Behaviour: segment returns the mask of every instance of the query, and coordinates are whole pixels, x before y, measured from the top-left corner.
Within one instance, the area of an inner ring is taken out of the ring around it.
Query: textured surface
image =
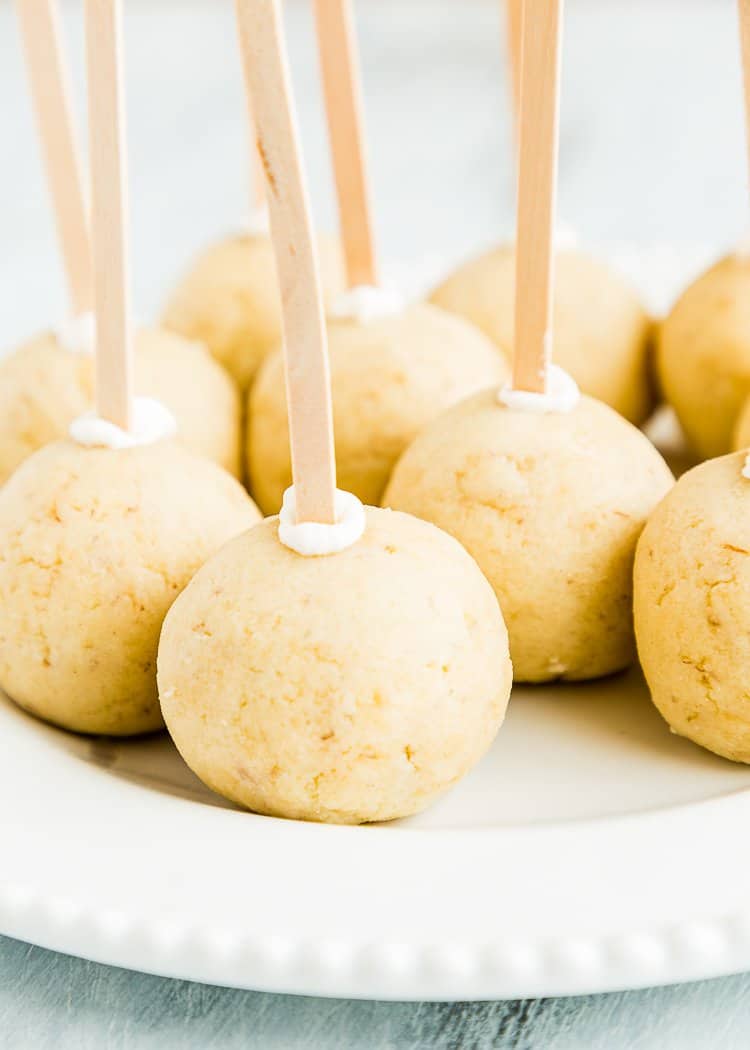
[[[750,993],[750,975],[661,989],[587,997],[490,1003],[408,1004],[313,999],[244,992],[136,974],[59,955],[6,938],[0,938],[0,1027],[4,1047],[28,1050],[176,1050],[191,1046],[201,1050],[413,1050],[628,1050],[745,1050],[750,1040],[750,1021],[745,1004]]]
[[[0,944],[0,1043],[11,1048],[65,1050],[291,1048],[519,1048],[523,1050],[685,1050],[713,1048],[744,1050],[750,1041],[749,978],[733,978],[677,988],[555,1001],[459,1005],[351,1003],[259,995],[175,982],[90,964],[3,939]],[[663,267],[672,285],[674,260],[688,269],[703,258],[703,244],[730,244],[745,216],[746,189],[734,4],[729,0],[570,0],[566,14],[560,201],[561,215],[593,243],[668,244]],[[384,252],[406,256],[425,251],[456,258],[512,230],[513,175],[503,69],[498,69],[499,4],[494,0],[359,0],[374,182]],[[173,280],[200,245],[235,227],[247,201],[240,73],[231,31],[231,4],[132,0],[127,17],[136,304],[141,311],[156,312]],[[26,98],[19,94],[22,72],[10,4],[0,4],[0,118],[13,150],[0,175],[2,347],[8,347],[62,314],[63,292]],[[291,3],[292,49],[316,211],[322,227],[335,221],[316,79],[303,4]],[[71,4],[70,40],[80,47],[79,4]],[[610,744],[619,737],[608,723],[598,732]],[[643,281],[640,255],[629,269]],[[81,63],[75,78],[81,98]]]

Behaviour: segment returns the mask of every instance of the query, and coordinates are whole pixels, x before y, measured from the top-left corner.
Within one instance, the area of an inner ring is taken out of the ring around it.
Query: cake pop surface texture
[[[641,424],[654,408],[655,393],[651,376],[652,323],[634,290],[620,277],[599,261],[577,251],[561,250],[555,253],[556,267],[553,328],[554,338],[553,359],[570,374],[584,393],[603,401],[635,424]],[[431,301],[445,309],[465,317],[508,352],[512,350],[515,312],[515,252],[512,244],[495,248],[470,260],[460,267],[432,292]]]
[[[639,541],[635,563],[635,624],[639,655],[655,706],[675,732],[724,757],[747,763],[750,759],[750,480],[742,475],[746,453],[735,453],[703,463],[684,474],[653,514]]]
[[[353,546],[332,555],[304,558],[279,542],[277,519],[268,519],[224,548],[201,569],[166,617],[158,657],[159,691],[166,724],[185,761],[208,786],[230,800],[259,813],[316,821],[354,823],[393,819],[415,813],[462,777],[488,749],[503,719],[512,682],[506,632],[495,596],[474,562],[453,539],[429,525],[402,514],[367,507],[366,532]]]
[[[202,252],[174,290],[165,308],[163,319],[166,326],[188,338],[203,342],[244,391],[250,386],[263,359],[282,344],[281,309],[272,243],[267,235],[241,235],[218,241]],[[324,298],[328,299],[344,288],[343,262],[338,242],[330,237],[321,236],[317,241]]]
[[[163,329],[141,329],[133,342],[136,392],[158,398],[171,410],[177,422],[180,440],[194,453],[208,457],[236,475],[240,473],[240,400],[233,383],[203,347]],[[54,333],[48,332],[28,341],[0,361],[0,486],[33,451],[66,436],[71,421],[92,408],[94,395],[94,360],[90,353],[63,349]]]
[[[667,400],[674,409],[690,444],[704,459],[723,455],[732,449],[734,429],[739,415],[750,393],[750,257],[735,252],[722,259],[694,281],[679,298],[659,330],[657,357],[659,380]]]
[[[604,404],[583,396],[571,412],[539,414],[506,409],[491,389],[454,407],[424,430],[397,464],[383,502],[432,522],[456,537],[476,560],[495,590],[508,628],[515,678],[519,681],[578,680],[598,677],[628,667],[635,655],[632,620],[632,566],[636,541],[650,512],[673,483],[671,472],[645,436]]]
[[[94,734],[128,735],[151,731],[163,726],[156,691],[156,654],[161,623],[168,608],[202,563],[225,542],[259,520],[258,511],[238,482],[222,469],[171,441],[125,450],[86,448],[68,440],[50,444],[27,459],[0,491],[0,687],[21,706],[40,717],[68,729]]]
[[[370,506],[379,503],[395,462],[421,429],[450,405],[504,379],[509,374],[506,360],[493,343],[467,322],[429,304],[415,304],[398,314],[363,324],[355,320],[330,318],[327,325],[337,466],[340,486]],[[247,463],[252,493],[265,513],[277,513],[291,480],[291,468],[283,362],[280,352],[266,361],[251,392],[248,412]]]

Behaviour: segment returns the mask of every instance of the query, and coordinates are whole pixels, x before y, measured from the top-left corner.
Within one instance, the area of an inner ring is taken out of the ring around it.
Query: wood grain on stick
[[[738,0],[738,8],[740,31],[742,69],[743,73],[743,86],[745,117],[746,146],[748,161],[747,179],[750,184],[750,0]]]
[[[95,272],[95,310],[97,326],[96,353],[96,407],[99,415],[124,429],[131,427],[133,378],[128,291],[127,199],[125,151],[121,13],[120,0],[86,0],[85,7],[92,206],[92,235]]]
[[[363,114],[358,57],[350,0],[315,0],[316,23],[328,127],[331,145],[340,221],[344,245],[348,286],[376,285],[378,281],[377,265],[367,172]]]
[[[562,0],[524,0],[517,234],[513,385],[517,389],[544,393],[552,333],[552,311],[554,272],[553,240],[554,232],[558,141]]]
[[[93,305],[93,286],[91,252],[83,177],[74,129],[68,71],[64,58],[59,12],[55,0],[17,0],[17,9],[39,137],[41,144],[70,301],[71,313],[75,315],[91,310]]]
[[[514,131],[517,141],[519,132],[520,110],[522,42],[523,6],[524,0],[502,0],[505,7],[506,37],[506,50]]]
[[[302,170],[299,142],[278,0],[235,0],[246,85],[253,100],[260,156],[263,162],[277,270],[281,292],[285,364],[293,478],[295,487],[298,521],[333,523],[335,519],[334,503],[336,483],[329,367],[321,292],[305,181]]]

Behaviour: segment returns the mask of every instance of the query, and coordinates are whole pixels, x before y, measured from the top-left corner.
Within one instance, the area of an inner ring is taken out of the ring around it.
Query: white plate
[[[671,735],[654,710],[636,674],[584,686],[515,690],[507,722],[490,754],[465,781],[423,816],[396,824],[361,828],[329,827],[270,819],[236,811],[208,792],[186,768],[166,736],[123,742],[84,739],[41,725],[0,697],[0,810],[4,834],[0,878],[0,930],[10,936],[102,962],[200,981],[285,992],[396,999],[473,999],[581,993],[706,977],[750,968],[750,904],[746,887],[750,862],[750,770],[721,760]]]

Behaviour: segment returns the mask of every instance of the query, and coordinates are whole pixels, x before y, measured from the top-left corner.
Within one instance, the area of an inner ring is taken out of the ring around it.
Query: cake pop
[[[71,315],[61,326],[28,340],[0,361],[0,485],[27,456],[45,443],[63,437],[71,421],[93,405],[93,358],[94,330],[92,308],[93,287],[90,239],[60,36],[59,13],[53,0],[19,0],[18,8],[30,85],[52,200],[69,295]],[[136,339],[136,391],[162,400],[177,417],[181,440],[193,451],[207,456],[238,475],[240,467],[240,403],[232,382],[205,349],[164,330],[146,328]]]
[[[280,347],[282,334],[281,305],[263,186],[263,170],[256,144],[255,123],[251,96],[246,84],[245,94],[249,135],[253,205],[239,232],[217,241],[204,250],[186,272],[170,296],[162,318],[168,327],[188,338],[203,342],[234,379],[242,392],[249,389],[264,359]],[[345,286],[340,244],[334,237],[322,236],[318,241],[320,272],[326,301],[330,301]]]
[[[741,249],[722,259],[694,281],[676,302],[658,331],[657,362],[659,378],[666,399],[673,407],[688,440],[697,453],[705,458],[724,454],[732,449],[734,432],[741,412],[750,392],[750,257]]]
[[[600,261],[568,246],[557,251],[554,309],[554,359],[572,376],[583,392],[605,402],[636,425],[645,421],[655,406],[656,392],[652,377],[652,323],[634,289]],[[430,301],[469,320],[506,351],[512,348],[516,265],[514,244],[490,248],[462,264],[433,290]],[[519,136],[520,91],[523,0],[504,0],[506,23],[506,48],[516,146]]]
[[[511,675],[504,624],[493,592],[467,553],[447,535],[406,515],[365,507],[354,496],[336,489],[324,325],[285,65],[277,0],[238,0],[237,9],[247,74],[253,85],[260,137],[268,166],[271,215],[281,287],[291,290],[283,304],[294,478],[279,519],[269,519],[232,542],[204,566],[172,607],[165,621],[157,659],[160,698],[167,727],[188,765],[214,790],[255,811],[284,817],[346,823],[389,819],[415,813],[462,776],[487,749],[504,715]]]
[[[750,763],[750,695],[747,683],[750,664],[750,456],[744,451],[707,460],[684,474],[654,512],[639,540],[634,567],[634,612],[638,652],[653,701],[673,731],[728,759]],[[681,338],[692,383],[706,382],[705,394],[684,382],[680,387],[675,360],[670,353],[668,375],[680,393],[685,427],[696,446],[711,454],[731,441],[731,421],[741,405],[741,388],[750,389],[750,343],[746,321],[750,319],[743,302],[750,275],[746,260],[738,255],[725,259],[689,289],[675,309],[664,340],[673,354]],[[750,131],[750,3],[739,5],[747,126]],[[740,419],[734,438],[739,445],[745,444],[746,419]],[[700,332],[690,329],[690,317],[701,321]]]
[[[747,235],[734,252],[721,259],[691,284],[674,305],[659,332],[657,363],[660,382],[667,400],[673,407],[692,448],[703,458],[718,456],[744,444],[744,423],[740,426],[739,417],[750,394],[750,310],[747,303],[750,292],[750,252]],[[750,170],[750,11],[744,2],[739,4],[739,14],[746,141]]]
[[[201,341],[229,373],[242,391],[250,387],[261,364],[268,354],[277,350],[281,342],[281,306],[273,259],[273,248],[261,214],[254,213],[246,231],[218,241],[204,250],[188,270],[173,292],[164,310],[163,321],[167,327],[189,339]],[[344,285],[339,245],[333,238],[320,238],[321,272],[326,296],[329,301]]]
[[[648,439],[605,404],[580,395],[574,380],[560,368],[547,365],[547,350],[551,346],[553,255],[551,248],[554,208],[559,62],[559,2],[526,0],[523,41],[515,354],[512,386],[483,392],[448,411],[424,429],[396,465],[383,504],[420,516],[451,533],[472,554],[494,587],[508,627],[515,680],[536,682],[593,678],[624,668],[635,658],[632,617],[632,567],[636,540],[650,512],[673,483],[670,471]]]
[[[28,341],[0,361],[0,486],[26,457],[45,444],[64,437],[72,420],[92,407],[94,386],[93,325],[82,324],[80,319]],[[179,439],[189,450],[214,461],[236,476],[240,474],[240,399],[233,382],[203,347],[162,328],[148,328],[139,330],[134,341],[135,388],[139,394],[156,398],[168,407],[177,421]]]
[[[354,40],[348,4],[321,0],[315,8],[349,290],[334,300],[329,309],[328,331],[337,463],[341,483],[366,503],[378,504],[396,460],[422,426],[452,404],[506,377],[507,361],[490,340],[466,322],[430,304],[409,304],[392,288],[379,286],[367,183]],[[284,491],[291,481],[291,465],[287,431],[283,359],[280,352],[267,359],[249,396],[247,418],[247,469],[251,490],[265,513],[278,513]]]
[[[750,696],[747,683],[750,654],[750,474],[746,452],[738,452],[707,461],[685,473],[653,513],[637,545],[634,576],[634,611],[638,653],[655,706],[676,733],[734,761],[750,762]]]
[[[601,262],[576,250],[565,249],[557,251],[554,308],[554,358],[575,380],[583,392],[605,402],[631,422],[640,424],[651,414],[656,398],[651,372],[652,323],[634,290],[622,278]],[[495,248],[465,263],[432,292],[430,301],[469,320],[505,350],[513,346],[513,308],[515,293],[515,248],[509,245]]]
[[[98,264],[94,281],[97,311],[96,366],[96,409],[72,422],[69,437],[31,454],[0,491],[0,686],[16,702],[38,716],[66,728],[91,733],[126,735],[155,730],[163,725],[157,697],[155,659],[163,614],[203,561],[223,544],[258,520],[258,512],[239,483],[219,467],[169,440],[176,428],[173,416],[158,401],[142,398],[133,401],[126,290],[119,90],[119,4],[114,0],[88,0],[86,14],[94,231]]]

